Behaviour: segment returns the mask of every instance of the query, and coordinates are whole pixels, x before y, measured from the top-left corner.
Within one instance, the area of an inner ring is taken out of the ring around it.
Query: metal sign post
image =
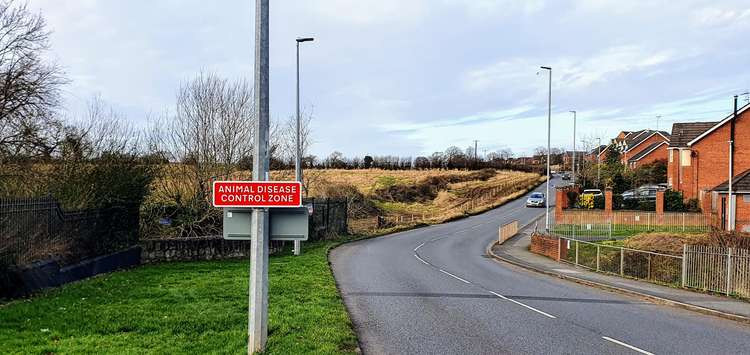
[[[254,74],[254,98],[255,104],[254,111],[256,119],[255,136],[255,148],[253,152],[253,181],[267,181],[269,166],[269,149],[268,145],[269,135],[269,0],[255,0],[255,51]],[[262,208],[255,208],[252,213],[251,222],[251,256],[249,294],[248,336],[248,354],[263,351],[267,340],[268,296],[268,286],[269,222],[267,210]]]

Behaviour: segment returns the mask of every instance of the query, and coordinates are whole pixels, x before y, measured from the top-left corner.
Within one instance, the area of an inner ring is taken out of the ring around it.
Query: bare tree
[[[206,220],[213,218],[208,200],[211,188],[211,180],[219,178],[241,178],[238,166],[241,161],[251,156],[253,145],[252,139],[254,130],[253,97],[251,87],[247,81],[241,80],[230,81],[210,73],[201,73],[193,79],[182,84],[178,90],[174,114],[165,114],[153,120],[150,141],[150,146],[153,151],[164,152],[168,160],[174,163],[164,169],[166,176],[158,181],[154,192],[163,200],[172,201],[185,206],[196,214],[193,222],[182,227],[181,235],[197,235],[214,232],[201,229],[201,225],[207,225]]]
[[[7,156],[22,154],[28,156],[39,155],[49,150],[44,148],[49,145],[48,131],[58,132],[62,125],[51,112],[60,103],[60,88],[66,81],[59,66],[42,60],[43,53],[49,49],[49,35],[44,18],[40,15],[29,11],[26,4],[19,4],[11,0],[0,2],[0,154]]]
[[[280,134],[280,143],[282,151],[280,155],[290,166],[294,166],[296,153],[296,116],[290,116],[283,124]],[[309,154],[310,148],[314,142],[312,138],[312,121],[314,117],[312,108],[308,109],[304,109],[300,114],[300,144],[301,156],[304,157]]]

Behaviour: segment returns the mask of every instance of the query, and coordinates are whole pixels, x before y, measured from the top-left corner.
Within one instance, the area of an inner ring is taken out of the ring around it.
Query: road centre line
[[[628,344],[614,339],[609,337],[603,336],[602,337],[603,339],[614,343],[630,349],[640,353],[650,355],[655,355],[652,353],[644,350]]]
[[[467,284],[471,284],[472,283],[468,281],[450,273],[444,270],[440,269],[437,269],[441,272],[454,278]]]
[[[430,266],[429,265],[431,264],[428,263],[416,254],[413,255],[420,261],[426,265]]]
[[[514,303],[521,306],[538,313],[550,318],[555,319],[556,319],[556,317],[547,313],[530,306],[527,305],[515,300],[506,297],[502,295],[492,291],[487,291],[494,295],[504,300],[506,300]]]

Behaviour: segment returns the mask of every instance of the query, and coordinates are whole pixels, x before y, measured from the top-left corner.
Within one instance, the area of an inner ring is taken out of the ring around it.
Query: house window
[[[680,150],[680,155],[681,153],[680,160],[681,166],[690,166],[691,164],[691,150]]]
[[[674,150],[669,150],[669,163],[673,163],[674,158],[673,156]]]
[[[743,197],[743,202],[747,204],[748,203],[750,203],[750,194],[744,194]]]

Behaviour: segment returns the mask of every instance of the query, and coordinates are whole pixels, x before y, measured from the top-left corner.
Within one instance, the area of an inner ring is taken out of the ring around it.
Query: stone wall
[[[213,260],[239,258],[250,258],[250,240],[226,240],[219,236],[212,236],[210,237],[184,238],[158,239],[151,239],[141,240],[142,254],[141,258],[143,263],[149,263],[171,261]],[[272,241],[270,247],[270,254],[282,251],[283,246],[283,242]]]

